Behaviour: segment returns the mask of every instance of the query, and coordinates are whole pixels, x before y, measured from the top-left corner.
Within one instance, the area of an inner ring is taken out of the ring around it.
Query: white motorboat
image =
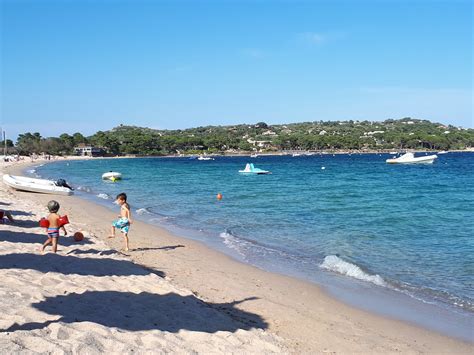
[[[294,153],[293,152],[292,157],[299,157],[302,155],[299,153]]]
[[[437,154],[439,155],[442,154],[446,154],[449,152],[447,151],[443,151],[445,150],[441,151],[440,150]]]
[[[109,180],[114,182],[122,179],[122,174],[118,172],[115,172],[111,171],[106,173],[105,172],[102,176],[102,179],[105,180]]]
[[[200,156],[196,159],[203,161],[215,160],[213,159],[215,158],[205,156]]]
[[[252,158],[257,158],[258,156],[258,154],[256,153],[252,154],[249,156]]]
[[[16,176],[5,174],[3,177],[3,182],[7,185],[17,190],[24,191],[42,193],[48,194],[65,195],[72,195],[73,191],[65,181],[61,179],[57,181],[43,179],[39,179],[20,176]]]
[[[414,153],[408,152],[397,158],[393,158],[389,159],[386,160],[386,163],[393,164],[414,164],[418,163],[427,164],[432,164],[437,157],[437,155],[430,155],[418,157],[414,157]]]
[[[244,170],[239,170],[239,173],[246,174],[271,174],[271,172],[259,168],[255,168],[253,163],[247,163]]]

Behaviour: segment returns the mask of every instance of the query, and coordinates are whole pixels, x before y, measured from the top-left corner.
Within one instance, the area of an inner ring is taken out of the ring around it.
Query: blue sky
[[[19,132],[38,131],[44,136],[80,131],[86,134],[111,128],[121,123],[167,129],[184,128],[207,125],[265,122],[274,124],[299,121],[360,119],[381,120],[408,116],[473,128],[472,1],[401,0],[397,1],[251,1],[159,1],[68,0],[46,1],[1,0],[1,125],[14,140]]]

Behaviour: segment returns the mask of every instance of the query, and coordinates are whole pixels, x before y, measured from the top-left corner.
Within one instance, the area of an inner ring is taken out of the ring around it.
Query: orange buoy
[[[218,201],[219,200],[222,200],[222,196],[223,197],[221,193],[218,193],[216,197]]]

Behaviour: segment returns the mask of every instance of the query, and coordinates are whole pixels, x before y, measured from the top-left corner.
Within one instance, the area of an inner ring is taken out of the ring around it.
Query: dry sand
[[[61,213],[69,215],[69,231],[85,230],[88,235],[85,241],[76,244],[71,237],[61,238],[58,254],[39,255],[38,249],[45,239],[43,230],[37,226],[37,221],[47,213],[45,206],[52,196],[13,191],[0,183],[0,208],[10,209],[19,221],[16,225],[0,224],[0,293],[2,297],[0,329],[0,351],[79,352],[135,352],[262,353],[282,352],[287,353],[474,353],[474,345],[399,321],[390,319],[353,308],[331,298],[316,286],[299,280],[267,272],[238,262],[197,242],[175,236],[162,229],[137,221],[132,226],[130,236],[132,250],[125,255],[114,251],[123,247],[121,238],[107,239],[110,222],[117,215],[107,209],[73,197],[53,197],[61,203]],[[23,166],[17,164],[13,168],[17,170]]]

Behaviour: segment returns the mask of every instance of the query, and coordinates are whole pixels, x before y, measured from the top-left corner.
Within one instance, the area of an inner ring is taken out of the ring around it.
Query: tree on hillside
[[[34,153],[38,154],[41,153],[41,147],[40,143],[41,141],[41,137],[40,133],[36,132],[32,134],[28,132],[29,133],[20,134],[17,141],[16,145],[21,155],[22,154],[26,154],[28,155]]]

